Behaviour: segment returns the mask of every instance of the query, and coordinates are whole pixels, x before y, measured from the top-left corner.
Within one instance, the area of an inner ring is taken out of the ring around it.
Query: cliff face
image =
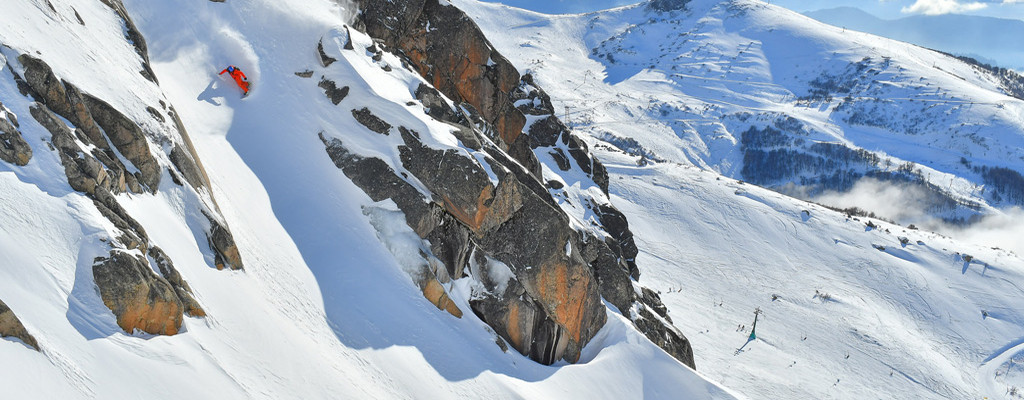
[[[608,178],[603,165],[590,154],[586,144],[557,119],[549,97],[527,76],[523,76],[493,48],[473,21],[455,7],[432,0],[383,1],[362,0],[356,25],[398,55],[437,90],[424,85],[415,93],[428,115],[456,126],[461,144],[488,155],[481,161],[434,151],[418,142],[416,133],[399,126],[402,139],[402,166],[427,186],[430,197],[414,196],[412,187],[402,189],[401,176],[373,161],[349,154],[341,141],[324,140],[335,163],[375,200],[392,198],[404,213],[408,222],[446,266],[444,281],[468,274],[485,287],[470,302],[473,311],[517,350],[542,363],[578,359],[580,350],[606,321],[601,296],[630,318],[646,336],[687,365],[694,366],[690,343],[673,325],[656,293],[638,286],[639,270],[634,261],[637,251],[626,218],[607,200]],[[582,176],[584,186],[598,186],[600,194],[569,189],[564,176]],[[383,182],[367,178],[381,174],[392,177]],[[499,279],[502,270],[511,270],[512,279]],[[488,170],[497,176],[497,182],[488,182]],[[588,213],[597,217],[597,221],[586,221]]]

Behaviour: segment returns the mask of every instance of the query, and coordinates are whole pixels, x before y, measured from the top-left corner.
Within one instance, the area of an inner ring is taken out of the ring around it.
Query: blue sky
[[[928,14],[932,15],[950,13],[991,16],[995,17],[1024,19],[1024,0],[771,0],[771,2],[800,12],[845,6],[854,6],[884,19],[893,19],[916,14]],[[640,0],[484,0],[547,13],[574,13],[599,10],[638,2]]]

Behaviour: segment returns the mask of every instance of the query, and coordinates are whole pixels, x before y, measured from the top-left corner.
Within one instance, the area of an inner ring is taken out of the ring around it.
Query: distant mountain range
[[[1024,37],[1024,21],[989,17],[950,14],[932,16],[918,15],[892,20],[881,19],[860,9],[852,7],[840,7],[803,13],[821,22],[853,30],[861,31],[959,55],[966,55],[987,63],[1018,70],[1024,70],[1024,46],[1021,46],[1020,38]]]

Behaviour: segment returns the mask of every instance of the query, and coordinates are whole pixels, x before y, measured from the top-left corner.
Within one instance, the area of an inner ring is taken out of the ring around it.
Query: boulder
[[[678,360],[692,369],[696,369],[691,345],[688,339],[673,326],[660,320],[646,307],[640,306],[638,309],[638,317],[632,321],[640,332],[644,333],[647,338]]]
[[[26,330],[23,324],[10,308],[0,299],[0,337],[12,337],[18,339],[28,346],[33,348],[38,351],[40,350],[38,343],[34,337]]]
[[[184,149],[179,145],[174,145],[169,155],[170,160],[177,170],[191,186],[197,189],[206,187],[205,171],[201,170],[195,159],[190,152]]]
[[[435,119],[452,123],[466,125],[465,120],[451,108],[439,92],[435,89],[421,82],[414,93],[414,97],[422,103],[426,113]]]
[[[127,333],[133,333],[137,330],[156,335],[177,335],[182,323],[184,308],[171,284],[165,279],[155,274],[144,257],[134,256],[129,253],[114,249],[108,257],[96,257],[93,267],[93,276],[104,304],[112,311],[117,320],[117,324]]]
[[[322,78],[318,85],[320,88],[324,89],[326,95],[334,105],[337,105],[348,95],[350,88],[346,86],[338,88],[335,82],[324,78]]]
[[[370,130],[379,134],[388,135],[392,126],[373,114],[369,109],[364,107],[364,108],[357,110],[352,110],[351,112],[355,120]]]
[[[32,149],[24,139],[17,127],[17,120],[9,110],[0,103],[0,160],[20,166],[27,165],[32,156]]]
[[[220,221],[212,215],[203,211],[210,224],[210,230],[208,234],[208,238],[209,244],[215,255],[215,265],[218,270],[222,270],[226,268],[232,270],[242,270],[244,267],[240,254],[232,234],[225,224]]]

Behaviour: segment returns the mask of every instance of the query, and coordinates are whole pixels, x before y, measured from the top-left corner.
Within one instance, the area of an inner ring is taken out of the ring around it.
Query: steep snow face
[[[165,102],[177,110],[209,175],[211,190],[246,262],[245,271],[217,271],[210,267],[209,252],[194,232],[195,197],[165,177],[157,194],[118,195],[119,200],[173,260],[208,315],[204,318],[186,318],[178,336],[153,336],[120,332],[96,291],[89,269],[95,256],[104,255],[112,228],[88,198],[70,189],[56,153],[47,144],[51,135],[29,116],[30,99],[19,92],[11,75],[12,62],[0,68],[0,100],[16,117],[35,155],[24,168],[0,161],[0,295],[40,343],[41,353],[14,341],[0,340],[0,385],[14,398],[485,398],[734,398],[729,392],[689,369],[652,344],[623,317],[609,310],[607,324],[582,351],[580,364],[541,366],[514,352],[503,353],[485,324],[469,312],[459,320],[428,303],[403,269],[402,249],[416,248],[406,227],[394,225],[393,204],[376,204],[350,182],[329,159],[319,135],[343,138],[361,151],[387,160],[399,157],[386,137],[374,142],[350,112],[366,106],[421,133],[425,143],[442,149],[459,146],[449,129],[408,104],[422,80],[391,55],[374,61],[370,38],[351,30],[358,52],[348,51],[329,72],[317,60],[317,41],[331,31],[341,32],[348,12],[333,1],[163,2],[129,0],[124,3],[149,45],[149,57],[160,86],[140,76],[141,62],[115,13],[101,2],[31,0],[6,8],[0,42],[46,60],[58,74],[90,93],[98,93],[137,122],[149,118],[140,104]],[[247,98],[220,71],[230,63],[241,68],[255,86]],[[328,99],[318,84],[323,76],[351,90],[339,106]],[[453,302],[468,311],[467,281],[452,283]]]
[[[699,365],[710,377],[750,398],[1019,398],[1021,346],[1024,258],[988,243],[976,245],[871,219],[851,217],[740,181],[747,156],[743,133],[754,128],[746,147],[783,150],[806,147],[805,155],[838,143],[866,158],[877,157],[883,171],[888,158],[894,171],[904,161],[914,161],[928,179],[956,198],[986,204],[1008,204],[979,193],[982,176],[959,160],[1020,170],[1021,101],[1006,95],[998,80],[967,64],[917,47],[823,25],[761,2],[696,0],[673,14],[653,14],[643,6],[584,15],[548,16],[464,0],[454,1],[476,19],[492,40],[523,72],[531,71],[559,107],[565,106],[571,127],[587,134],[609,171],[611,199],[627,215],[641,251],[637,260],[646,283],[660,291],[676,324],[691,337]],[[749,341],[755,310],[762,310],[754,341]],[[820,150],[836,159],[839,153]]]
[[[758,1],[691,1],[681,11],[657,12],[643,4],[604,12],[552,17],[466,0],[456,2],[478,21],[501,51],[548,90],[575,129],[646,160],[676,162],[712,169],[733,177],[810,198],[825,191],[846,191],[863,176],[920,187],[936,196],[927,214],[949,220],[991,211],[990,206],[1017,206],[1024,201],[1024,180],[1018,172],[1024,170],[1024,104],[999,77],[980,68],[916,46],[825,25],[795,13]]]

